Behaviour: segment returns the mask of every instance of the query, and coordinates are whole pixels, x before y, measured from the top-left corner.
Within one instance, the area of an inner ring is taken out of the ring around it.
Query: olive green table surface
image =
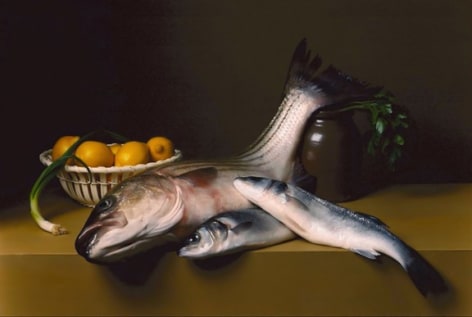
[[[172,250],[161,254],[153,251],[119,264],[106,266],[89,263],[75,252],[74,241],[91,210],[73,201],[58,187],[45,191],[39,201],[45,217],[70,229],[68,235],[54,236],[39,229],[30,216],[27,199],[0,210],[0,316],[137,316],[141,315],[186,316],[201,315],[300,316],[304,315],[339,316],[401,316],[405,315],[472,316],[472,184],[406,184],[387,187],[354,201],[342,203],[344,206],[376,216],[389,225],[390,229],[418,251],[441,272],[451,286],[451,292],[442,298],[427,299],[421,296],[399,264],[386,257],[371,261],[345,250],[311,244],[300,239],[261,249],[203,261],[191,261],[177,256]]]

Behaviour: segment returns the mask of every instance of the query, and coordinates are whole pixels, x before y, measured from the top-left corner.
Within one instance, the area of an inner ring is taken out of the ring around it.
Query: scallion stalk
[[[40,228],[55,235],[60,235],[67,234],[68,230],[60,224],[53,223],[45,219],[42,215],[39,205],[39,198],[41,193],[44,188],[57,174],[71,157],[80,162],[83,166],[87,168],[88,173],[91,175],[91,171],[87,165],[73,154],[78,146],[84,141],[103,131],[94,131],[83,136],[77,141],[60,157],[45,168],[36,180],[33,185],[29,195],[30,207],[30,213],[33,219]],[[128,139],[116,133],[106,130],[105,133],[121,141],[127,140]],[[91,176],[89,180],[92,180]]]

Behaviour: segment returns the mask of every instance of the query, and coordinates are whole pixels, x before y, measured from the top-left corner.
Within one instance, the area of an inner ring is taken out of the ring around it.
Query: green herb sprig
[[[381,155],[386,159],[389,168],[394,171],[398,162],[402,155],[405,142],[404,129],[409,127],[408,117],[407,113],[397,106],[394,106],[394,95],[387,91],[382,90],[371,99],[360,101],[356,101],[346,105],[336,111],[358,110],[370,112],[370,122],[372,129],[371,135],[367,145],[367,152],[373,156]]]
[[[122,141],[126,141],[127,138],[108,130],[103,131],[94,131],[84,135],[77,141],[60,157],[45,168],[36,180],[33,185],[29,195],[30,207],[30,213],[33,219],[40,228],[55,235],[60,235],[67,234],[68,230],[59,224],[53,223],[45,219],[42,215],[39,205],[39,198],[41,193],[44,188],[57,174],[65,165],[70,158],[73,158],[86,168],[89,175],[91,175],[91,170],[82,160],[73,154],[79,145],[86,140],[90,139],[98,134],[102,134],[104,133],[111,136],[116,139]],[[90,176],[90,181],[93,179]]]

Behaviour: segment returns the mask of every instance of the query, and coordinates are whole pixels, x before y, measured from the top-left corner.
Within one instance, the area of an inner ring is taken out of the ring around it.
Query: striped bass
[[[243,152],[227,159],[203,161],[181,161],[154,168],[129,178],[114,187],[92,210],[76,240],[75,246],[78,253],[89,261],[97,263],[115,262],[159,245],[183,241],[191,233],[206,220],[224,211],[250,208],[252,204],[233,187],[233,179],[240,176],[262,176],[289,182],[293,181],[297,150],[306,122],[312,114],[320,108],[352,100],[367,99],[379,91],[380,87],[371,87],[355,80],[331,66],[319,72],[322,62],[319,56],[311,57],[305,39],[297,45],[292,57],[281,103],[274,117],[259,137]]]
[[[419,291],[425,296],[438,295],[446,292],[448,288],[443,278],[420,254],[391,232],[383,222],[372,216],[351,210],[329,202],[309,193],[298,187],[283,182],[262,177],[239,177],[234,180],[234,185],[241,194],[256,205],[269,213],[298,235],[309,242],[347,249],[367,258],[375,259],[382,253],[392,258],[399,263],[408,274]]]

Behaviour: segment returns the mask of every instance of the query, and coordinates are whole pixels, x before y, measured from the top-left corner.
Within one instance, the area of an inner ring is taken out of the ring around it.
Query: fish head
[[[250,176],[248,177],[238,177],[234,179],[233,184],[238,191],[245,197],[252,202],[259,204],[261,201],[275,198],[279,200],[283,203],[285,203],[287,199],[287,194],[290,189],[287,183],[263,177]]]
[[[234,179],[233,184],[236,189],[247,199],[251,202],[267,212],[286,225],[294,231],[294,226],[287,223],[293,224],[293,219],[304,213],[310,208],[311,194],[290,184],[278,180],[261,177],[249,176],[251,177],[238,177]],[[296,226],[300,231],[303,227]]]
[[[180,188],[174,183],[172,178],[150,173],[142,173],[129,178],[112,188],[95,206],[81,231],[76,239],[75,246],[78,253],[88,261],[98,263],[114,262],[161,244],[171,241],[174,237],[169,231],[183,218],[184,207]]]
[[[229,229],[226,224],[216,219],[211,219],[198,227],[184,242],[182,247],[178,251],[178,256],[189,258],[205,258],[215,254],[220,254],[228,243],[228,239]]]

